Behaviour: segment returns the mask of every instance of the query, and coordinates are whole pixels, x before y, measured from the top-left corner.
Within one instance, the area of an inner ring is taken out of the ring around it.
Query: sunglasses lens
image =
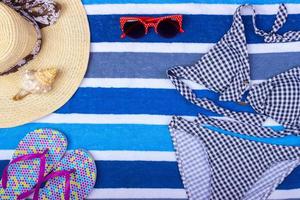
[[[175,20],[169,19],[165,19],[158,24],[157,29],[158,33],[162,36],[166,38],[171,38],[175,36],[179,32],[180,28],[179,23]]]
[[[124,29],[124,33],[128,36],[132,38],[139,38],[144,36],[145,34],[145,29],[144,24],[139,21],[130,21],[125,23],[123,29]]]

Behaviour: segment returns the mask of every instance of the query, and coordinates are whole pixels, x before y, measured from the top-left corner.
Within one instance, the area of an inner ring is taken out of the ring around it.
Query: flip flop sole
[[[70,200],[81,200],[85,199],[92,190],[95,184],[96,180],[96,166],[94,161],[91,155],[87,151],[83,150],[75,150],[66,153],[64,157],[58,164],[54,171],[54,172],[64,170],[69,170],[74,169],[77,171],[71,174],[70,185]],[[47,181],[44,188],[40,190],[39,200],[43,200],[54,199],[58,200],[60,199],[64,199],[65,183],[65,177],[57,177]]]
[[[65,136],[60,132],[56,130],[48,129],[37,129],[27,134],[20,142],[13,155],[12,160],[16,158],[24,155],[38,153],[42,153],[45,149],[49,150],[46,156],[46,163],[45,176],[51,171],[56,163],[58,163],[65,153],[67,146],[67,140]],[[37,182],[40,168],[40,159],[36,159],[32,160],[28,160],[16,163],[8,167],[8,181],[6,190],[2,187],[0,182],[0,199],[10,199],[8,200],[16,199],[18,195],[33,188]]]

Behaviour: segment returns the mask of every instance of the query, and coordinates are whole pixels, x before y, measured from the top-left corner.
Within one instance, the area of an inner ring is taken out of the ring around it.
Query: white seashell
[[[57,75],[58,71],[56,68],[47,68],[49,69],[31,70],[27,70],[22,76],[22,87],[18,93],[13,97],[13,100],[17,101],[22,99],[28,95],[31,94],[37,94],[46,93],[50,91]]]

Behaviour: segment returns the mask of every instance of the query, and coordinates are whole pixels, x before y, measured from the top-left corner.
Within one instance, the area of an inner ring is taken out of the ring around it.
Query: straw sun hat
[[[0,128],[17,126],[40,118],[56,110],[68,101],[75,92],[83,78],[87,68],[89,54],[90,36],[87,18],[84,8],[80,0],[42,0],[1,0],[0,7],[0,113]],[[33,92],[28,92],[28,87],[34,87]],[[21,88],[27,87],[26,91]]]

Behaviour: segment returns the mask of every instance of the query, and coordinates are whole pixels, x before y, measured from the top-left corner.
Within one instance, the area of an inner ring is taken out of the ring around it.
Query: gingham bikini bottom
[[[185,189],[190,200],[263,200],[268,198],[271,193],[295,167],[299,165],[300,161],[300,147],[294,146],[285,142],[285,137],[292,137],[300,144],[298,136],[268,137],[274,133],[270,129],[258,126],[260,137],[254,137],[252,130],[256,130],[255,126],[234,121],[226,121],[207,117],[199,115],[195,121],[188,121],[180,117],[173,117],[169,126],[176,152],[178,164]],[[263,142],[258,139],[263,139]]]

